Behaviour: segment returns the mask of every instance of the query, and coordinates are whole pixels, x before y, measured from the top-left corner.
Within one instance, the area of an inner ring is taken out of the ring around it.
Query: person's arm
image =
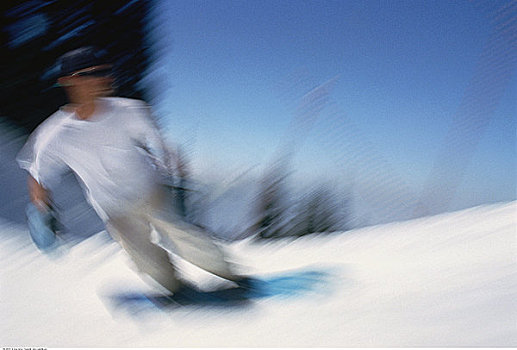
[[[130,132],[132,133],[140,148],[144,150],[158,170],[165,175],[171,176],[173,172],[172,160],[174,157],[173,151],[165,142],[156,123],[151,114],[150,107],[143,103],[129,109],[133,113],[133,117],[129,124]]]
[[[171,167],[175,170],[177,174],[180,178],[184,178],[188,177],[188,165],[186,157],[184,153],[180,147],[179,146],[175,149],[170,148],[169,151],[171,162]]]
[[[48,118],[31,134],[22,148],[16,156],[16,160],[21,169],[27,171],[28,175],[27,183],[30,201],[34,206],[42,211],[51,208],[52,204],[51,194],[49,190],[58,184],[62,176],[68,168],[56,153],[56,148],[54,140],[60,132],[60,126],[65,120],[66,115],[60,112],[54,114]],[[61,149],[60,145],[57,149]]]
[[[49,191],[47,190],[40,184],[30,175],[28,177],[28,187],[30,199],[33,204],[40,210],[45,211],[50,207],[50,198]]]

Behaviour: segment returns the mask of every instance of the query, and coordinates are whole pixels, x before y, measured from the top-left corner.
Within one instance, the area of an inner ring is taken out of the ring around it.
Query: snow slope
[[[241,241],[228,247],[232,257],[244,264],[243,271],[264,277],[301,271],[320,271],[329,277],[314,290],[294,296],[276,296],[258,299],[247,305],[238,308],[186,307],[171,310],[128,305],[120,308],[110,304],[108,296],[121,291],[152,291],[133,271],[124,253],[102,233],[51,256],[43,256],[31,245],[24,227],[6,223],[0,223],[2,259],[0,263],[1,299],[0,343],[4,346],[82,347],[231,347],[274,347],[423,346],[517,346],[517,266],[516,251],[517,202],[479,207],[405,222],[360,229],[341,234],[309,237],[292,242],[280,241],[262,245]],[[218,281],[183,263],[185,272],[206,288]]]

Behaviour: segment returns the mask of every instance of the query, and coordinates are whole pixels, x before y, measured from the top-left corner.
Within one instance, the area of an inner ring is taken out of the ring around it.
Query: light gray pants
[[[177,291],[181,284],[177,278],[175,269],[166,250],[151,241],[151,231],[155,229],[166,247],[173,246],[175,254],[195,265],[207,271],[225,279],[234,280],[238,278],[231,270],[229,263],[225,261],[224,253],[201,228],[184,222],[174,213],[173,200],[167,189],[161,188],[156,194],[147,199],[135,204],[133,208],[123,215],[110,216],[106,224],[107,229],[111,236],[120,243],[130,256],[139,270],[147,275],[171,292]]]

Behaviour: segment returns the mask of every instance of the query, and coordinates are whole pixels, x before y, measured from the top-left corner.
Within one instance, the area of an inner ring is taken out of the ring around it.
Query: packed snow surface
[[[292,295],[279,294],[257,299],[239,307],[191,306],[168,308],[142,303],[115,305],[110,302],[110,296],[126,292],[148,294],[154,289],[138,277],[125,253],[102,233],[73,246],[66,246],[51,255],[43,255],[31,244],[25,227],[4,222],[0,224],[2,257],[0,261],[1,295],[0,343],[4,346],[65,347],[263,347],[434,346],[517,346],[517,264],[516,251],[517,202],[471,208],[463,211],[329,235],[318,235],[291,241],[279,241],[263,244],[241,241],[227,247],[232,258],[240,263],[242,271],[262,278],[316,271],[325,276],[315,288]],[[203,289],[221,282],[191,266],[179,263],[187,277],[198,282]]]

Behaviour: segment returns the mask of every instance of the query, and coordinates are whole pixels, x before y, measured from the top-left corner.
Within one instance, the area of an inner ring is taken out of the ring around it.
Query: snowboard
[[[301,297],[307,294],[327,292],[330,284],[330,273],[320,270],[300,270],[285,272],[266,277],[251,276],[238,286],[208,291],[204,291],[187,284],[176,293],[169,295],[154,294],[134,292],[119,292],[107,296],[107,300],[112,308],[119,311],[127,311],[131,313],[138,313],[146,310],[159,309],[165,310],[170,309],[176,309],[180,307],[208,307],[221,308],[242,307],[248,305],[256,300],[273,297],[288,298]]]

